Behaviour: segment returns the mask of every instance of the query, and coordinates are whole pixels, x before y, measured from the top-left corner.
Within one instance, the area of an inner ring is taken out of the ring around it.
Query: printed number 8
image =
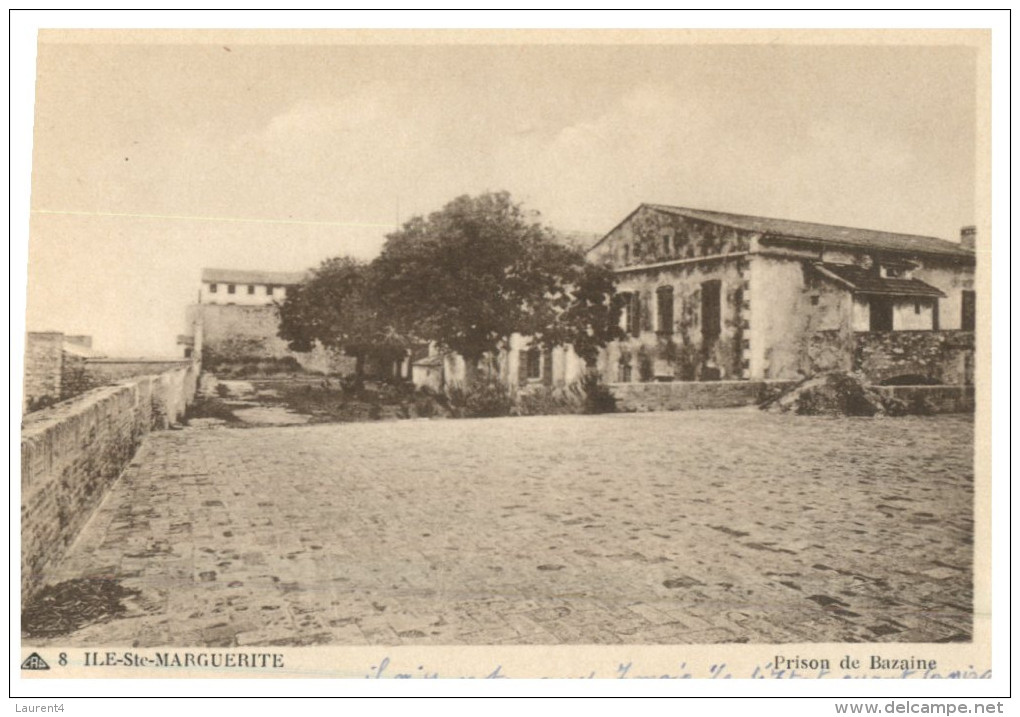
[[[67,664],[67,653],[63,652],[62,651],[59,655],[59,665],[64,666],[68,665]]]

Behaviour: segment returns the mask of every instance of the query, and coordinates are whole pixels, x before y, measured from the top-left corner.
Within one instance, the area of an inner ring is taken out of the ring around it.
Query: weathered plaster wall
[[[690,259],[721,254],[748,251],[756,234],[710,223],[691,219],[643,205],[630,217],[608,235],[592,252],[590,258],[595,261],[605,261],[618,268],[682,259]]]
[[[974,289],[974,267],[943,261],[928,261],[923,265],[914,271],[912,276],[941,289],[947,297],[939,299],[939,328],[952,330],[961,329],[962,291]]]
[[[845,288],[825,278],[815,270],[810,262],[767,254],[757,254],[752,257],[750,271],[751,311],[749,337],[750,353],[750,379],[796,379],[815,374],[818,345],[812,345],[814,336],[818,331],[840,333],[844,342],[849,339],[853,297]],[[834,350],[839,340],[826,344],[826,350]]]
[[[44,583],[46,566],[59,558],[87,521],[109,487],[131,459],[144,436],[151,430],[165,428],[178,420],[196,392],[198,365],[190,364],[159,375],[134,378],[113,386],[101,387],[26,417],[21,436],[21,583],[23,600]]]
[[[909,330],[933,330],[933,305],[932,300],[916,299],[904,299],[894,302],[893,307],[893,327],[894,331]]]
[[[612,344],[608,347],[603,376],[609,382],[620,381],[621,365],[630,365],[632,381],[671,380],[736,379],[743,377],[746,262],[743,257],[682,264],[625,273],[618,276],[617,292],[631,292],[640,298],[640,334]],[[704,282],[720,281],[720,298],[721,328],[718,336],[706,346],[703,340],[702,294]],[[657,289],[668,286],[673,288],[673,322],[670,333],[657,325],[659,313]]]
[[[853,298],[852,321],[852,330],[856,332],[861,331],[868,331],[870,328],[870,305],[866,297],[856,296]]]
[[[854,371],[854,358],[855,342],[854,333],[843,330],[817,331],[809,336],[806,345],[806,351],[803,361],[803,375],[807,377],[834,371],[849,372]]]

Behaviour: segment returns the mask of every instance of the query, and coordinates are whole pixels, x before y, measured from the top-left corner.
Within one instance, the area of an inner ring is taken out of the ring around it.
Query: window
[[[247,288],[247,292],[250,296],[255,294],[255,286],[253,285],[248,285]]]
[[[976,293],[972,290],[962,290],[961,321],[961,329],[967,331],[974,331],[976,326]]]
[[[638,314],[640,321],[640,331],[654,331],[652,323],[654,318],[651,307],[652,303],[652,294],[648,291],[643,291],[640,295]]]
[[[620,326],[626,333],[633,337],[641,336],[641,298],[634,292],[620,292],[620,303],[622,307],[620,314]]]
[[[657,313],[657,331],[662,334],[673,334],[673,312],[674,308],[673,291],[673,286],[663,286],[656,289]]]
[[[629,293],[628,325],[627,330],[629,334],[636,337],[640,336],[641,328],[641,305],[640,296],[635,292]]]
[[[618,292],[616,299],[620,307],[619,326],[626,333],[630,324],[631,301],[629,292]]]
[[[629,362],[621,359],[620,363],[618,365],[618,382],[629,383],[632,381],[632,368]]]
[[[702,283],[701,292],[701,327],[703,340],[713,340],[721,334],[721,280],[711,280]]]
[[[921,312],[921,303],[919,300],[915,300],[914,305],[914,309],[915,315],[919,315]]]
[[[266,288],[266,295],[269,296],[273,296],[276,287],[273,285],[267,285]]]
[[[535,379],[539,379],[542,377],[541,368],[541,351],[537,348],[531,348],[525,352],[526,368],[526,378],[530,380]]]
[[[625,264],[629,263],[630,259],[630,246],[624,243],[623,248],[623,263]]]
[[[236,286],[233,284],[228,284],[227,286],[227,290],[228,294],[235,294],[236,290]]]
[[[620,327],[628,334],[634,336],[640,336],[640,300],[638,294],[634,292],[620,292],[619,296],[622,308],[621,313]]]
[[[209,292],[212,293],[217,293],[218,289],[218,285],[215,283],[211,283],[209,286]]]
[[[813,295],[810,297],[810,301],[811,305],[816,306],[819,304],[820,298],[818,295]]]
[[[671,232],[665,231],[662,235],[662,248],[664,255],[668,256],[672,253],[671,240],[672,239]]]

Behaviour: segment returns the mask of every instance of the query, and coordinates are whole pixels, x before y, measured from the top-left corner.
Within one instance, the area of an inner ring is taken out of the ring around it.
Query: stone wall
[[[63,334],[59,332],[29,332],[26,337],[24,381],[24,410],[35,402],[47,397],[57,401],[61,392],[62,354]]]
[[[973,385],[949,385],[927,386],[871,386],[887,398],[894,398],[904,401],[907,406],[920,412],[937,414],[946,413],[973,413],[975,408],[975,391]]]
[[[104,385],[127,378],[165,373],[176,369],[188,367],[192,362],[188,359],[159,359],[89,358],[85,363],[85,370],[92,387]]]
[[[131,459],[145,435],[152,430],[166,428],[180,419],[196,391],[199,364],[190,364],[156,375],[128,379],[116,385],[101,387],[27,416],[22,427],[21,450],[21,583],[23,600],[44,583],[46,566],[61,556],[90,517],[107,490]]]
[[[278,336],[279,314],[276,305],[248,306],[225,304],[199,304],[188,307],[187,322],[193,327],[198,323],[202,339],[195,344],[201,347],[201,359],[208,370],[214,371],[221,366],[233,366],[293,359],[305,370],[328,374],[348,375],[354,371],[354,359],[316,344],[311,352],[297,352],[289,350],[287,342]]]
[[[921,331],[855,332],[849,335],[841,331],[817,331],[810,336],[804,362],[805,375],[815,375],[831,371],[855,372],[871,383],[878,384],[891,380],[914,377],[914,382],[950,385],[972,385],[974,373],[974,336],[972,332],[954,331]]]
[[[651,411],[723,408],[758,405],[768,398],[773,397],[795,385],[795,381],[787,380],[752,381],[735,380],[729,381],[694,382],[634,383],[613,383],[609,386],[617,400],[617,409],[623,411]]]
[[[954,331],[894,331],[890,332],[859,332],[854,335],[854,370],[862,374],[870,381],[877,384],[903,376],[919,376],[932,383],[963,385],[973,384],[974,332]]]

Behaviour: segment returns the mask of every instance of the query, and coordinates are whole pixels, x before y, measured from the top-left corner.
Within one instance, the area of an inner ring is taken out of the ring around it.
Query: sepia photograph
[[[104,678],[132,668],[249,675],[314,660],[315,648],[389,648],[344,676],[448,676],[421,659],[396,663],[401,649],[488,647],[696,648],[709,655],[744,649],[731,677],[985,677],[991,668],[987,529],[987,476],[977,475],[976,417],[987,404],[987,293],[981,278],[992,258],[984,146],[987,31],[721,33],[308,31],[40,30],[36,58],[20,445],[20,621],[23,668]],[[721,661],[669,660],[670,670],[708,678]],[[640,669],[615,657],[597,677],[624,677]],[[477,669],[508,672],[505,659]]]

